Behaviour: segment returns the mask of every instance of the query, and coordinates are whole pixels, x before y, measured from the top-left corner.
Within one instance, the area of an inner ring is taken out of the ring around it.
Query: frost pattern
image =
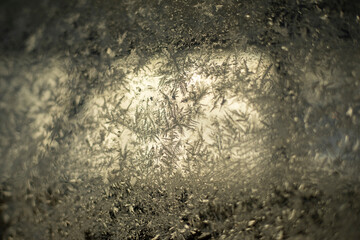
[[[359,5],[354,1],[216,1],[210,4],[195,0],[173,1],[99,1],[95,0],[63,1],[59,3],[37,0],[37,4],[25,3],[20,6],[4,1],[0,7],[0,236],[6,239],[284,239],[359,239],[359,208],[359,93]]]

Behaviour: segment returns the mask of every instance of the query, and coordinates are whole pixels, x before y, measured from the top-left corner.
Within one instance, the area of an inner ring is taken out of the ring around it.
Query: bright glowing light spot
[[[259,85],[258,80],[262,78],[264,73],[270,64],[269,59],[255,51],[251,52],[235,52],[214,51],[208,59],[198,52],[189,53],[188,57],[196,60],[197,65],[190,66],[183,70],[186,74],[184,85],[176,83],[176,76],[171,74],[165,75],[163,70],[158,67],[166,65],[168,60],[161,55],[155,56],[144,66],[140,69],[132,68],[140,61],[134,53],[128,59],[114,63],[114,68],[122,69],[126,74],[127,85],[116,90],[108,90],[101,94],[95,93],[92,100],[88,101],[84,108],[83,119],[90,117],[96,119],[98,127],[90,132],[87,138],[90,146],[94,148],[99,145],[106,149],[126,149],[140,155],[132,155],[132,161],[136,161],[145,156],[156,156],[147,164],[157,169],[165,166],[162,159],[170,154],[171,160],[177,171],[187,167],[188,148],[201,137],[213,158],[220,160],[223,156],[217,152],[215,145],[219,144],[217,134],[224,134],[217,129],[217,123],[222,129],[226,128],[226,121],[232,121],[234,130],[239,132],[241,139],[235,139],[238,143],[226,143],[235,144],[227,154],[236,161],[244,162],[250,169],[256,162],[247,162],[259,155],[254,146],[246,146],[240,141],[246,141],[246,136],[256,129],[262,128],[260,113],[256,111],[247,97],[240,93],[234,93],[232,85],[228,85],[220,96],[219,89],[226,80],[235,79],[235,72],[242,74],[249,74],[251,84]],[[96,158],[97,164],[109,161],[109,155],[104,149]],[[182,121],[191,112],[191,121],[186,124],[179,125],[177,121]],[[205,69],[212,69],[216,74],[204,74]],[[226,76],[219,74],[224,66],[226,67]],[[108,166],[104,171],[110,171],[117,166]],[[205,91],[203,97],[199,96],[200,91]],[[242,87],[246,87],[247,82],[244,82]],[[171,150],[176,154],[171,156]],[[146,157],[143,161],[150,161]],[[172,146],[165,147],[166,143]]]
[[[258,154],[254,146],[244,144],[246,138],[254,129],[263,127],[260,122],[261,114],[255,110],[249,99],[240,92],[234,92],[234,79],[240,79],[238,75],[250,77],[237,89],[246,88],[248,83],[257,86],[270,64],[269,59],[253,50],[247,52],[235,51],[215,51],[206,53],[193,51],[187,54],[186,59],[192,60],[182,69],[186,74],[178,74],[177,69],[173,69],[169,58],[160,54],[155,56],[144,65],[140,64],[142,59],[134,51],[125,59],[114,59],[109,74],[115,70],[125,73],[124,81],[120,83],[109,78],[112,87],[106,87],[101,91],[91,88],[86,94],[74,96],[67,83],[67,74],[60,68],[61,64],[54,60],[50,67],[33,66],[14,79],[14,83],[22,87],[19,92],[18,105],[19,111],[29,111],[29,118],[35,119],[30,125],[34,138],[43,139],[39,145],[39,151],[47,152],[49,147],[57,149],[63,147],[54,139],[58,137],[69,143],[66,151],[69,156],[61,160],[70,167],[66,170],[76,178],[85,172],[90,175],[107,177],[109,172],[129,167],[139,168],[141,166],[155,172],[155,169],[168,168],[167,164],[173,164],[174,171],[181,171],[187,167],[190,148],[200,139],[209,154],[209,158],[221,161],[225,154],[217,152],[218,144],[226,143],[226,155],[235,161],[242,162],[248,166],[254,165],[253,156]],[[234,132],[239,136],[231,140],[222,140],[227,122],[231,122]],[[58,102],[48,109],[47,104],[53,97]],[[34,79],[32,86],[23,83],[23,79]],[[89,74],[94,77],[98,74],[96,68],[91,68]],[[60,134],[54,138],[49,128]],[[76,107],[76,114],[70,111]],[[76,159],[76,161],[66,162],[70,159]],[[88,166],[83,168],[78,166]]]

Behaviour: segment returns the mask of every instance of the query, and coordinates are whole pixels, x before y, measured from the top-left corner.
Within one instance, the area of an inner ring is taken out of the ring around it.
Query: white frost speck
[[[347,116],[351,117],[353,114],[353,110],[350,106],[346,113],[346,117]]]

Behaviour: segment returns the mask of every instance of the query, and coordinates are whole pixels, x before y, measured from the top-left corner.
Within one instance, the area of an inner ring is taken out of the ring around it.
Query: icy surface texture
[[[360,29],[359,4],[351,1],[260,1],[214,1],[210,3],[196,0],[122,1],[77,0],[55,3],[43,0],[25,2],[19,1],[2,1],[0,10],[0,236],[5,239],[359,239],[360,208],[359,204],[360,104],[359,84],[360,80]]]

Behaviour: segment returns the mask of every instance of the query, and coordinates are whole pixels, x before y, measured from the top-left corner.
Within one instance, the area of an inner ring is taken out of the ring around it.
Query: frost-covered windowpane
[[[359,208],[359,101],[360,52],[359,43],[359,4],[354,1],[341,0],[319,1],[221,1],[207,2],[195,0],[124,1],[66,0],[58,3],[42,0],[28,2],[19,0],[0,2],[0,235],[7,239],[283,239],[359,239]]]

